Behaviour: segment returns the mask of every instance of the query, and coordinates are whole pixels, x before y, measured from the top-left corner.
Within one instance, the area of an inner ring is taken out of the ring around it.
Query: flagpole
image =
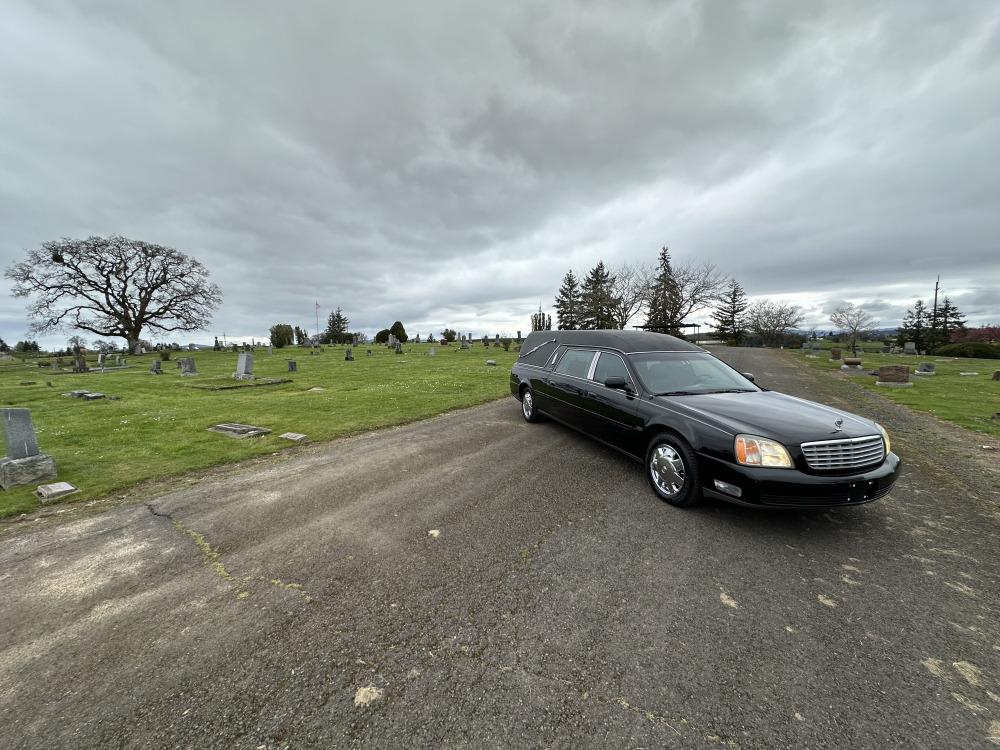
[[[318,317],[320,306],[317,300],[315,304],[316,324],[317,338],[317,342],[320,334],[319,327],[319,315]]]

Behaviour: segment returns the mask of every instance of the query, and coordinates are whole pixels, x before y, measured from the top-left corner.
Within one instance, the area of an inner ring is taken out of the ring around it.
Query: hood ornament
[[[834,423],[835,427],[835,431],[842,431],[844,422],[845,421],[841,418],[837,418]]]

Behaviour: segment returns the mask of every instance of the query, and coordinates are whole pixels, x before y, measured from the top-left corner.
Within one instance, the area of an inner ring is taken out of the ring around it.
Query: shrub
[[[286,346],[290,346],[294,343],[295,336],[293,327],[289,324],[274,324],[270,330],[270,344],[276,348],[283,348]]]
[[[511,344],[511,340],[512,339],[508,338],[501,339],[501,344],[504,350],[509,352]]]
[[[161,361],[169,361],[171,356],[171,351],[169,347],[163,347],[159,352],[159,356]]]
[[[992,345],[980,342],[966,342],[943,345],[937,348],[932,353],[937,356],[943,356],[977,358],[996,358],[1000,357],[1000,346],[996,345]]]
[[[383,329],[376,333],[374,341],[377,344],[384,344],[388,342],[390,331],[389,329]]]
[[[395,336],[397,341],[405,344],[408,340],[408,336],[401,321],[395,321],[388,331]]]

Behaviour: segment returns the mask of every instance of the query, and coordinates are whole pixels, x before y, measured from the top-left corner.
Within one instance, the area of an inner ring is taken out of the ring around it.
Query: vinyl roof
[[[704,351],[704,349],[682,339],[670,335],[643,331],[605,330],[555,330],[532,332],[522,346],[522,351],[527,352],[546,341],[554,339],[560,344],[572,346],[587,346],[612,348],[627,353],[650,351]]]

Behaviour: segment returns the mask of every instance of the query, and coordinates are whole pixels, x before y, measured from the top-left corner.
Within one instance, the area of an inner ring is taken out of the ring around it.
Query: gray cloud
[[[524,330],[539,301],[548,309],[565,269],[654,258],[660,245],[669,244],[677,259],[709,259],[740,280],[751,295],[788,298],[824,326],[830,301],[868,302],[886,325],[917,298],[931,296],[935,276],[974,322],[998,319],[1000,184],[994,173],[1000,148],[1000,10],[994,2],[720,3],[333,3],[175,3],[161,6],[120,1],[87,5],[7,2],[0,11],[0,221],[6,230],[0,258],[6,265],[28,248],[55,237],[121,233],[175,246],[204,260],[227,296],[210,332],[262,336],[276,320],[313,326],[313,304],[344,307],[355,327],[374,331],[398,318],[422,333],[448,326],[477,333]],[[23,304],[7,297],[0,304],[0,335],[13,340],[25,334]]]

